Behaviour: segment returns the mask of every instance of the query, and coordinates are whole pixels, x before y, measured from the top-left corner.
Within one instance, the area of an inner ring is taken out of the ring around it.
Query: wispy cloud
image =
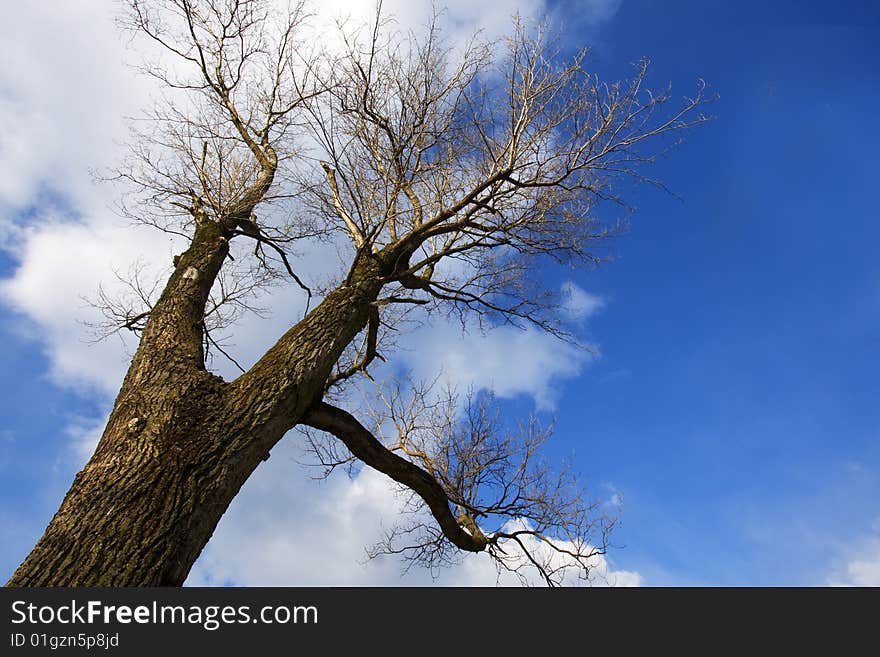
[[[606,301],[601,297],[587,292],[571,281],[566,281],[561,287],[562,301],[562,310],[569,320],[580,323],[584,322],[606,306]]]
[[[880,517],[877,517],[872,525],[873,535],[843,550],[845,556],[843,565],[829,577],[827,584],[836,586],[880,587]]]

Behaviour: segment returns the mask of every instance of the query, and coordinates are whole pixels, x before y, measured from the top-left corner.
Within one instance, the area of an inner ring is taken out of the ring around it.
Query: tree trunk
[[[236,493],[281,437],[297,423],[312,403],[320,399],[327,378],[346,345],[365,327],[371,305],[380,291],[378,260],[368,255],[361,257],[347,283],[334,291],[303,320],[289,330],[248,372],[229,384],[205,370],[201,345],[203,312],[209,291],[228,251],[228,243],[216,223],[201,222],[189,249],[183,254],[149,320],[98,447],[87,465],[80,471],[42,538],[9,580],[6,586],[136,586],[181,585]]]

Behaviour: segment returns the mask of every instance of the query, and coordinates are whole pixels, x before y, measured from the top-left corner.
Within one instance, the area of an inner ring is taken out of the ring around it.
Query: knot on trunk
[[[143,418],[135,417],[130,420],[127,424],[126,427],[129,433],[134,434],[139,433],[145,426],[146,422]]]

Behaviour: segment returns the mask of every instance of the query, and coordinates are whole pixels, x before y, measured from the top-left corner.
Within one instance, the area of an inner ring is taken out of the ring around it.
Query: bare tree
[[[97,449],[68,492],[42,538],[8,582],[12,585],[181,585],[232,499],[270,449],[293,427],[305,427],[317,454],[327,468],[357,460],[388,475],[411,493],[416,510],[428,512],[393,530],[375,552],[397,552],[434,568],[469,552],[487,552],[508,569],[534,568],[551,585],[572,565],[587,573],[594,557],[604,551],[612,521],[586,499],[569,472],[554,473],[538,454],[549,432],[532,421],[514,432],[504,429],[485,395],[440,394],[425,385],[380,387],[369,428],[343,407],[349,383],[372,380],[369,370],[393,349],[392,333],[435,312],[535,327],[572,340],[560,319],[558,295],[543,287],[535,265],[548,262],[584,267],[597,261],[595,245],[617,230],[598,221],[596,206],[614,200],[620,179],[648,180],[641,169],[686,129],[702,122],[703,89],[668,111],[669,91],[653,94],[644,88],[647,64],[639,63],[631,80],[607,85],[588,71],[586,50],[564,59],[542,29],[515,22],[505,42],[447,45],[436,22],[419,35],[401,35],[379,10],[371,26],[339,25],[340,48],[322,52],[307,48],[307,13],[301,4],[282,10],[267,0],[127,0],[126,28],[158,45],[163,57],[145,67],[173,96],[139,123],[129,159],[116,176],[130,185],[125,210],[132,217],[188,239],[161,293],[134,277],[129,301],[104,301],[109,326],[138,331],[138,346]],[[223,347],[210,333],[252,307],[257,291],[287,282],[324,298],[241,375],[229,382],[208,371],[205,352]],[[307,284],[288,258],[292,246],[310,238],[340,241],[348,265],[325,290]]]

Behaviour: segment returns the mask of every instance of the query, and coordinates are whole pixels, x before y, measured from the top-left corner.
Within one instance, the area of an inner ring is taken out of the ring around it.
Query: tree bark
[[[308,316],[289,330],[247,373],[229,383],[206,371],[201,345],[204,308],[210,289],[228,250],[228,242],[217,223],[202,221],[153,310],[96,452],[78,475],[41,539],[10,579],[6,586],[138,586],[181,585],[235,495],[272,447],[299,421],[312,403],[321,398],[326,380],[346,345],[364,328],[381,287],[378,258],[366,253],[359,257],[346,284],[331,292]]]
[[[302,418],[303,423],[334,435],[343,442],[352,454],[365,463],[407,487],[420,496],[445,535],[452,544],[464,551],[479,552],[486,549],[489,541],[474,523],[470,532],[464,530],[459,521],[450,511],[449,498],[438,481],[430,474],[418,466],[388,449],[367,430],[356,418],[346,411],[323,402],[318,402],[312,406]]]

